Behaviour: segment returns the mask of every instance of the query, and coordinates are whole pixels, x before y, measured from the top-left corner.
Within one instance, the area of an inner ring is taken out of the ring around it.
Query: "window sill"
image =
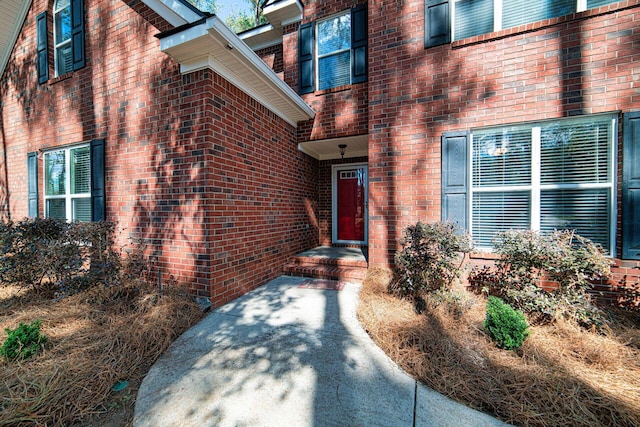
[[[70,71],[60,76],[55,77],[50,79],[49,81],[49,85],[52,85],[68,79],[72,77],[73,73],[74,72]]]
[[[320,96],[333,93],[342,92],[353,89],[357,88],[367,83],[368,81],[353,83],[322,90],[318,90],[311,92],[316,96]]]
[[[638,2],[634,1],[623,1],[606,5],[591,9],[562,16],[529,23],[514,27],[494,32],[482,34],[450,42],[453,49],[478,44],[509,37],[514,35],[531,32],[563,23],[616,12],[622,10],[638,6]]]
[[[471,252],[469,255],[470,259],[479,259],[492,260],[496,260],[500,259],[500,255],[490,252],[485,252],[479,251],[481,252]]]

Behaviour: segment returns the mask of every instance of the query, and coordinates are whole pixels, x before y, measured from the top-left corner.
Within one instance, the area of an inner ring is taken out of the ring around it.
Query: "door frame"
[[[349,244],[368,245],[368,167],[368,163],[364,162],[365,163],[352,163],[331,165],[331,179],[332,191],[331,203],[332,217],[332,243],[337,244]],[[365,191],[364,216],[364,241],[342,240],[338,240],[338,227],[337,208],[338,196],[337,192],[338,188],[338,184],[337,179],[339,171],[343,170],[347,170],[364,167],[365,175],[365,183],[364,187]]]

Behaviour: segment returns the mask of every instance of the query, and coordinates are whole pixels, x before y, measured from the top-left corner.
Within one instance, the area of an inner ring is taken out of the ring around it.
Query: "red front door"
[[[354,166],[353,168],[336,170],[337,176],[337,240],[344,241],[365,242],[366,202],[366,167],[362,166]]]

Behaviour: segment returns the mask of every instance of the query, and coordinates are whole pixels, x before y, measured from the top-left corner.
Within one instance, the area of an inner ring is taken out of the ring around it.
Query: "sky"
[[[248,12],[249,8],[249,3],[245,0],[216,0],[219,7],[217,14],[221,19],[226,21],[227,17],[233,12],[245,11]]]

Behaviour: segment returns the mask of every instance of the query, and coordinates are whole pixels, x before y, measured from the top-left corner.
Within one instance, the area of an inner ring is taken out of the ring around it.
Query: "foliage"
[[[560,316],[574,319],[586,326],[601,325],[606,321],[603,313],[591,303],[588,292],[593,286],[592,281],[608,277],[610,273],[610,266],[600,247],[571,231],[556,231],[552,233],[541,233],[533,231],[512,230],[498,234],[494,240],[495,252],[501,256],[495,263],[495,267],[484,267],[471,273],[469,277],[470,284],[475,290],[498,296],[517,308],[527,313],[535,313],[547,320]],[[544,290],[541,285],[541,281],[557,282],[557,288],[550,290]]]
[[[5,330],[8,335],[0,350],[0,355],[9,360],[27,359],[35,354],[47,341],[47,337],[41,333],[41,320],[35,320],[30,324],[20,323],[18,327],[14,329],[7,328]]]
[[[459,230],[455,224],[449,223],[439,223],[427,224],[419,222],[404,229],[404,237],[399,241],[403,248],[395,255],[396,279],[392,284],[392,289],[404,295],[416,295],[422,291],[434,291],[440,289],[449,289],[453,280],[460,275],[461,262],[455,263],[460,257],[460,253],[469,253],[473,247],[469,235]]]
[[[487,312],[484,326],[491,337],[497,344],[501,348],[510,350],[520,348],[526,338],[530,333],[528,328],[528,324],[523,313],[515,309],[498,298],[490,296],[487,302]]]
[[[216,13],[219,8],[216,0],[187,0],[191,5],[204,12]]]
[[[5,285],[13,284],[25,287],[41,287],[53,290],[62,295],[96,282],[104,283],[117,277],[121,267],[120,255],[115,249],[115,225],[107,222],[82,223],[80,222],[68,223],[62,220],[34,218],[15,222],[8,222],[0,226],[0,282]]]

